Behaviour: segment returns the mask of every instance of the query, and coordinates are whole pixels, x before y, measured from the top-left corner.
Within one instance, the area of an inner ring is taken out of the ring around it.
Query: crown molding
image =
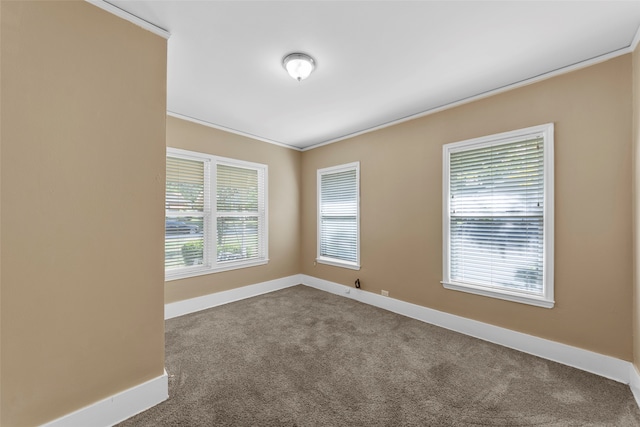
[[[625,54],[634,52],[640,42],[640,26],[639,26],[629,46],[545,73],[512,83],[471,96],[464,98],[396,119],[385,123],[346,134],[342,136],[302,148],[274,140],[227,127],[171,111],[167,111],[168,115],[177,118],[238,135],[302,152],[307,151],[396,125],[493,96],[577,70],[601,63]],[[170,37],[169,31],[151,23],[120,8],[104,0],[85,0],[85,1],[143,28],[166,39]]]
[[[380,125],[358,131],[331,140],[305,147],[300,151],[307,151],[365,134],[440,112],[506,92],[558,76],[601,63],[625,54],[633,52],[635,46],[640,40],[640,27],[633,43],[629,46],[583,61],[573,64],[545,73],[484,92],[452,102],[448,103],[414,114],[384,123]]]
[[[263,142],[298,151],[303,151],[300,148],[280,142],[273,140],[248,133],[216,124],[189,116],[168,110],[166,115],[176,118],[191,122],[205,126],[252,139]]]
[[[86,2],[91,4],[117,16],[130,22],[163,38],[168,39],[170,38],[170,34],[167,30],[149,22],[122,9],[104,0],[85,0]]]
[[[632,53],[635,51],[640,41],[640,26],[639,26],[629,48],[629,52]]]

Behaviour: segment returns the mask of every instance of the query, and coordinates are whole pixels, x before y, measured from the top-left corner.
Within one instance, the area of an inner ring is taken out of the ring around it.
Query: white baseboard
[[[520,351],[582,370],[629,385],[640,407],[640,375],[630,362],[576,347],[481,322],[376,294],[311,276],[299,274],[187,300],[165,305],[165,319],[171,318],[232,302],[300,284],[342,296],[418,320]]]
[[[59,418],[42,425],[41,427],[84,427],[88,426],[99,427],[107,427],[112,426],[160,403],[168,398],[168,378],[165,370],[163,375],[133,387]]]
[[[168,398],[168,380],[166,370],[164,375],[117,394],[57,419],[42,425],[41,427],[108,427],[118,423],[160,403]],[[285,288],[301,284],[301,275],[291,276],[234,289],[165,305],[165,319],[171,318],[240,300]]]
[[[391,298],[306,275],[302,275],[302,283],[308,286],[352,299],[428,323],[494,343],[602,376],[626,384],[630,383],[630,367],[634,368],[630,362],[560,343],[473,320]],[[637,391],[636,400],[640,394],[640,377],[638,377]]]
[[[302,275],[297,274],[291,276],[233,289],[186,300],[170,303],[165,305],[165,319],[169,319],[191,313],[244,299],[281,289],[301,284]]]
[[[631,390],[638,405],[640,408],[640,374],[635,366],[636,365],[631,364],[630,369],[630,374],[629,372],[630,379],[629,383]]]

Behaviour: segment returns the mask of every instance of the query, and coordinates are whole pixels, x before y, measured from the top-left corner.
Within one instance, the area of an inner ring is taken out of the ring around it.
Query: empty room
[[[1,427],[217,426],[640,426],[640,254],[638,190],[640,186],[640,1],[128,1],[0,1],[0,423]]]

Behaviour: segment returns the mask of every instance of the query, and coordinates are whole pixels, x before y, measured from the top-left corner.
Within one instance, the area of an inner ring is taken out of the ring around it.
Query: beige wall
[[[640,276],[639,272],[640,264],[640,236],[638,232],[638,228],[640,224],[640,214],[639,197],[638,192],[640,188],[640,46],[632,54],[633,105],[632,130],[633,152],[632,160],[633,164],[632,196],[633,204],[633,318],[633,361],[636,368],[640,373]]]
[[[631,319],[632,277],[631,188],[631,55],[626,55],[594,66],[418,119],[305,152],[302,159],[302,273],[348,285],[360,278],[363,290],[379,293],[382,288],[388,290],[391,297],[627,360],[632,360]],[[442,276],[442,144],[541,124],[555,122],[555,308],[547,309],[444,289],[440,283]],[[357,160],[361,161],[361,271],[356,271],[314,263],[316,252],[316,169]]]
[[[0,267],[0,425],[2,422],[2,386],[1,388],[2,380],[2,338],[1,340],[2,332],[2,309],[1,311],[2,303],[1,297],[2,291],[1,281],[2,273]],[[2,128],[2,102],[0,101],[0,190],[2,185],[1,182],[2,171],[1,166]],[[2,99],[2,49],[1,50],[2,42],[2,32],[0,29],[0,100]],[[2,241],[1,232],[2,219],[1,196],[0,198],[0,242]],[[2,8],[0,5],[0,25],[2,21]],[[0,245],[0,266],[2,260],[1,243]]]
[[[178,280],[167,281],[165,288],[166,303],[206,295],[212,293],[293,275],[300,273],[300,169],[301,153],[290,149],[262,142],[172,117],[167,117],[167,146],[269,165],[268,167],[269,263],[265,265],[222,272]]]
[[[163,374],[164,361],[163,288],[163,221],[166,101],[166,41],[86,2],[1,2],[1,192],[1,321],[2,417],[0,424],[5,427],[38,425]]]

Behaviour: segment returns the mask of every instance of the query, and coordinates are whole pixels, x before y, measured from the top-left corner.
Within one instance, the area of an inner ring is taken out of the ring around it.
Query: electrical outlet
[[[389,294],[389,291],[385,290],[381,290],[381,295],[383,296],[387,296],[388,298]]]

